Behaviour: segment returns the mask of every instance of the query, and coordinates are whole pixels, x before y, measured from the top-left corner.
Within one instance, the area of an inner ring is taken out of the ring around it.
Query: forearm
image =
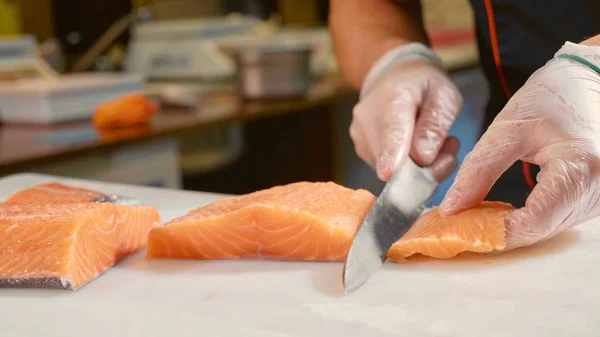
[[[405,5],[401,7],[389,0],[330,0],[330,12],[329,23],[335,51],[337,56],[340,69],[343,75],[355,89],[359,89],[372,64],[387,51],[397,46],[411,42],[417,42],[428,43],[427,37],[420,16],[419,0],[404,1]]]
[[[600,34],[579,43],[583,45],[594,46],[600,46]]]

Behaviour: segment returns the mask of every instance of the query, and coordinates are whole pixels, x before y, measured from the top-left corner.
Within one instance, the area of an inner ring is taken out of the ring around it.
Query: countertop
[[[226,261],[145,260],[143,252],[131,256],[77,292],[42,289],[0,289],[0,324],[3,336],[36,337],[84,336],[89,337],[122,336],[132,337],[189,336],[232,337],[236,336],[285,337],[309,336],[436,337],[502,337],[561,336],[596,337],[600,331],[600,222],[595,219],[542,244],[498,255],[484,256],[465,256],[450,260],[414,259],[404,264],[387,263],[370,281],[353,293],[346,295],[342,292],[342,263],[283,262],[246,260]],[[63,183],[131,196],[157,206],[164,222],[191,209],[221,199],[222,195],[130,186],[60,178]],[[0,200],[23,187],[59,178],[36,175],[19,175],[0,180]]]

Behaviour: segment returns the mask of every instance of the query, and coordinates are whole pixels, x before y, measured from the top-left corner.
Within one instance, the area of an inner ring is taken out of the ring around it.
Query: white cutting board
[[[41,337],[88,336],[92,337],[121,336],[232,336],[309,336],[313,337],[396,336],[508,337],[525,336],[600,336],[600,220],[581,226],[545,244],[492,257],[466,257],[445,261],[423,259],[402,265],[388,264],[364,286],[350,295],[342,296],[341,263],[278,262],[262,261],[146,261],[142,252],[131,257],[77,292],[55,290],[0,289],[0,336]],[[158,206],[165,220],[182,214],[195,207],[217,200],[220,195],[138,187],[65,179],[61,179],[64,183],[135,197]],[[0,199],[30,185],[59,178],[36,175],[18,175],[0,180]]]

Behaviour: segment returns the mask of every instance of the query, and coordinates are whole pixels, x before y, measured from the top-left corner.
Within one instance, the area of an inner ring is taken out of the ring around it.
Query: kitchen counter
[[[486,256],[467,255],[449,260],[416,258],[405,264],[386,263],[363,287],[348,295],[342,294],[342,263],[287,262],[246,260],[223,261],[145,260],[143,251],[132,255],[77,292],[43,289],[0,289],[0,322],[3,336],[35,337],[100,336],[154,337],[171,335],[179,337],[196,336],[227,337],[240,336],[281,337],[320,336],[425,337],[528,337],[533,336],[556,337],[563,336],[596,337],[600,329],[600,273],[597,268],[600,257],[600,222],[595,219],[536,246],[505,253]],[[222,195],[85,181],[37,175],[18,175],[0,180],[0,200],[23,188],[39,183],[57,180],[71,185],[130,196],[157,206],[164,222],[192,209],[219,200]]]

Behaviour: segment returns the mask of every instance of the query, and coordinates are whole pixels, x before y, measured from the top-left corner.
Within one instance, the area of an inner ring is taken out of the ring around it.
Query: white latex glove
[[[362,86],[360,102],[354,108],[350,134],[359,157],[377,169],[378,177],[384,181],[388,180],[409,154],[418,165],[431,167],[438,180],[443,180],[452,173],[456,165],[455,153],[458,149],[458,141],[453,138],[447,139],[447,133],[462,108],[462,97],[443,68],[441,62],[429,48],[421,44],[413,43],[390,50],[373,65]]]
[[[530,245],[553,236],[600,214],[600,74],[591,67],[578,61],[555,57],[531,76],[525,84],[509,101],[462,164],[454,183],[440,206],[441,214],[451,214],[477,205],[486,195],[499,176],[519,159],[539,165],[541,170],[537,177],[537,184],[526,201],[526,206],[507,215],[507,249]],[[567,43],[554,55],[573,54],[583,58],[600,67],[600,48]]]

